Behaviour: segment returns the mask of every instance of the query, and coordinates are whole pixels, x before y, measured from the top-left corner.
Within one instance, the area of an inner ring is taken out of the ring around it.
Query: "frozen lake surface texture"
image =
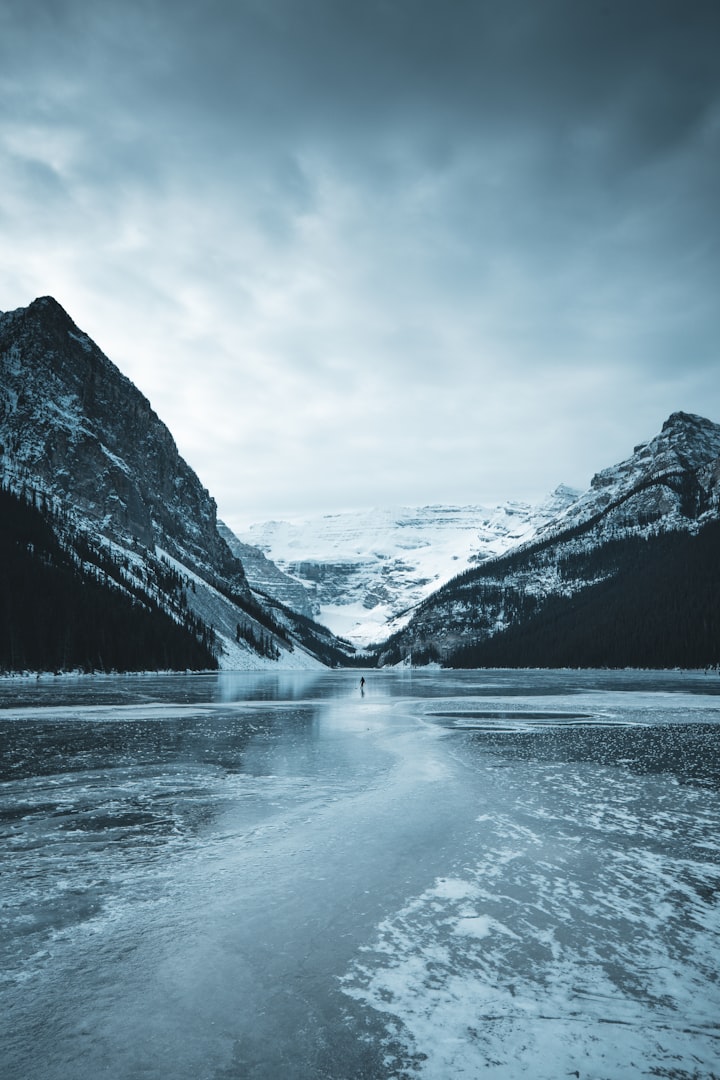
[[[720,1076],[720,864],[720,680],[716,673],[368,672],[364,695],[356,672],[106,677],[0,681],[0,1074],[4,1080],[352,1080],[496,1078],[707,1078]]]

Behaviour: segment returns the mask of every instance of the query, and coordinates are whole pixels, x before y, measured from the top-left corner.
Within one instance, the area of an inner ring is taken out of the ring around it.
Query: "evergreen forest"
[[[714,521],[694,535],[684,531],[618,541],[572,556],[572,566],[559,563],[559,572],[591,579],[607,573],[606,577],[569,597],[553,596],[533,603],[534,611],[493,636],[485,636],[445,656],[443,662],[450,667],[585,667],[691,668],[710,667],[720,664],[720,522]]]
[[[174,571],[159,569],[176,600],[177,620],[160,608],[151,591],[131,585],[119,566],[84,537],[59,526],[59,518],[46,507],[35,506],[36,496],[28,498],[0,488],[0,671],[91,671],[194,670],[216,669],[218,665],[213,649],[213,632],[186,609],[179,581],[170,581]]]

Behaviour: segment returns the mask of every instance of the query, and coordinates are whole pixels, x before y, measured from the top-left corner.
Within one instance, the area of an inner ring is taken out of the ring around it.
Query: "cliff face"
[[[218,525],[219,533],[226,541],[233,554],[242,562],[250,588],[259,595],[276,600],[290,609],[311,620],[314,614],[310,594],[300,582],[285,573],[258,548],[242,542],[221,520]]]
[[[71,503],[108,538],[126,543],[134,541],[149,549],[158,546],[185,563],[232,579],[235,588],[247,591],[242,566],[217,531],[216,504],[179,453],[171,434],[136,387],[75,324],[59,304],[50,297],[42,297],[23,309],[0,315],[0,438],[3,472],[21,479],[25,474],[49,493]]]

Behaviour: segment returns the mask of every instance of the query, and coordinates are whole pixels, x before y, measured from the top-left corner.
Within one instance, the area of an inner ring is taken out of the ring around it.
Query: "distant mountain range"
[[[294,523],[268,522],[237,537],[217,517],[215,503],[177,449],[171,434],[142,395],[51,297],[0,317],[0,670],[107,670],[293,667],[437,662],[457,666],[702,666],[720,662],[720,426],[695,414],[673,413],[655,438],[635,448],[628,460],[597,473],[586,493],[560,486],[542,505],[436,506],[339,514]]]
[[[302,590],[320,621],[361,648],[382,640],[408,620],[415,606],[460,572],[487,559],[498,556],[533,537],[539,529],[554,521],[581,493],[561,485],[540,507],[515,501],[497,507],[442,505],[340,513],[293,522],[273,521],[255,525],[241,535],[242,542],[262,550]],[[251,581],[256,571],[245,564]]]
[[[69,668],[210,667],[315,666],[349,660],[352,653],[323,628],[268,597],[260,597],[250,589],[241,560],[234,555],[218,528],[215,502],[177,451],[173,438],[145,398],[72,320],[55,300],[46,296],[21,309],[0,315],[0,476],[5,498],[4,539],[13,557],[0,568],[4,598],[0,668],[47,667]],[[139,625],[152,613],[156,644],[146,657],[135,655],[120,638],[140,633]],[[101,605],[127,629],[124,635],[102,633]],[[72,628],[67,627],[68,596],[78,600]],[[27,581],[43,579],[48,593],[28,588]],[[94,637],[77,630],[90,620],[96,629]],[[52,643],[54,636],[67,639],[63,648]],[[168,646],[184,638],[187,647]],[[44,534],[38,517],[50,528]]]

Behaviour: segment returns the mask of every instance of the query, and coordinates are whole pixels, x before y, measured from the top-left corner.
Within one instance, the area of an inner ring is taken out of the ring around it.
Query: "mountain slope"
[[[239,591],[248,594],[244,573],[217,532],[215,503],[180,455],[170,433],[151,408],[149,402],[85,334],[80,331],[58,303],[44,296],[23,309],[0,315],[0,430],[2,434],[3,468],[6,476],[25,477],[72,506],[108,538],[135,540],[148,549],[157,544],[182,561],[229,577]]]
[[[585,561],[588,577],[604,563],[607,575],[573,596],[554,595],[537,605],[537,612],[485,640],[459,648],[447,658],[453,667],[709,667],[720,663],[720,522],[711,520],[697,532],[679,531],[609,543],[588,553]]]
[[[163,569],[167,590],[174,592],[177,603],[175,619],[160,607],[148,588],[143,589],[120,576],[120,568],[78,537],[75,544],[60,542],[47,514],[19,496],[0,488],[0,672],[36,670],[125,671],[143,669],[216,669],[213,632],[180,604],[181,584],[167,567]]]
[[[218,531],[232,552],[242,563],[249,586],[256,595],[270,597],[306,618],[312,618],[313,612],[310,595],[301,583],[284,572],[257,547],[242,542],[223,522],[218,521]]]
[[[627,594],[633,577],[645,572],[645,562],[634,560],[633,552],[644,551],[647,560],[659,558],[660,538],[679,533],[676,550],[687,552],[668,562],[668,578],[655,575],[658,611],[668,605],[678,567],[694,548],[682,541],[703,531],[718,519],[720,462],[720,426],[697,416],[675,412],[655,439],[636,448],[630,459],[595,476],[589,490],[541,530],[533,541],[456,578],[416,609],[407,627],[391,637],[380,653],[381,662],[394,663],[412,653],[414,662],[430,659],[464,663],[501,655],[502,642],[529,641],[532,633],[549,634],[552,620],[561,616],[567,627],[585,604],[585,624],[596,638],[597,654],[613,651],[600,638],[614,635],[613,623],[606,620],[599,597],[610,596],[608,582],[625,580]],[[712,591],[712,574],[688,580],[687,609],[705,611],[705,597],[699,594],[704,580]],[[573,637],[565,634],[563,650],[553,652],[553,663],[574,663]],[[527,645],[527,662],[541,652]],[[658,647],[655,651],[657,663],[664,662],[664,652]],[[512,663],[521,663],[521,655],[514,646]],[[696,657],[698,664],[706,663],[701,650]],[[628,650],[626,664],[634,663]],[[636,548],[640,539],[648,546]],[[497,638],[495,645],[484,644]]]
[[[113,588],[128,593],[139,589],[176,622],[182,625],[185,609],[212,633],[219,660],[223,667],[260,667],[280,661],[285,666],[315,666],[319,661],[308,645],[306,627],[295,626],[292,612],[274,612],[259,602],[250,590],[242,564],[219,533],[214,501],[179,453],[170,433],[142,395],[51,297],[42,297],[23,309],[0,315],[0,478],[7,489],[31,498],[37,506],[45,507],[60,547],[75,550],[77,536],[115,568]],[[181,603],[178,589],[167,581],[180,581]]]

